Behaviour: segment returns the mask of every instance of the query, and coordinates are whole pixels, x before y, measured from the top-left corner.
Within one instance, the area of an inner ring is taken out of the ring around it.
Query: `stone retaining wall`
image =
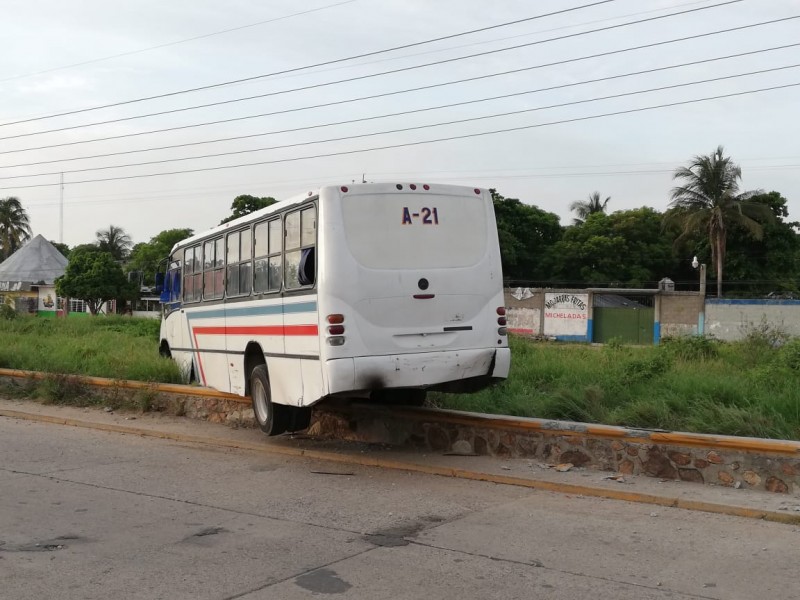
[[[308,435],[408,447],[430,452],[487,455],[499,458],[527,458],[550,464],[570,463],[578,468],[590,468],[627,475],[644,475],[666,479],[800,495],[800,456],[772,453],[665,444],[649,440],[649,431],[605,428],[619,432],[615,437],[591,435],[589,425],[527,419],[538,424],[538,429],[501,428],[443,421],[433,412],[427,419],[424,411],[367,409],[323,405],[314,411]],[[60,403],[59,394],[69,394],[68,404],[82,406],[104,405],[109,408],[160,412],[239,427],[253,427],[255,423],[249,399],[224,399],[160,392],[155,386],[133,389],[112,383],[102,387],[89,386],[76,377],[58,375],[41,378],[0,377],[0,393],[13,397],[43,397],[51,403]]]
[[[550,464],[570,463],[576,467],[583,467],[627,475],[644,475],[666,479],[800,495],[800,455],[792,457],[774,454],[650,443],[643,439],[649,435],[647,431],[627,430],[631,439],[595,437],[578,431],[583,427],[566,428],[563,424],[553,423],[553,428],[530,431],[507,430],[428,421],[415,417],[403,418],[402,412],[368,412],[325,410],[317,412],[309,434],[348,440],[408,446],[431,452],[486,455],[502,458],[527,458]]]

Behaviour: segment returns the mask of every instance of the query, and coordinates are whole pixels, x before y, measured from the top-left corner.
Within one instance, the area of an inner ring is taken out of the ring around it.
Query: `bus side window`
[[[316,206],[311,206],[300,211],[288,214],[285,220],[285,285],[287,289],[314,285],[315,278]]]
[[[203,244],[203,299],[208,300],[222,298],[224,289],[223,281],[224,275],[222,249],[222,244],[223,240],[222,237],[207,241]]]
[[[253,289],[255,293],[275,292],[281,290],[281,276],[282,272],[281,245],[282,235],[280,218],[256,224],[254,231],[254,243],[253,254],[255,258],[254,263],[254,284]]]
[[[228,234],[227,239],[227,296],[233,296],[249,295],[251,288],[251,232],[249,228],[235,233]]]

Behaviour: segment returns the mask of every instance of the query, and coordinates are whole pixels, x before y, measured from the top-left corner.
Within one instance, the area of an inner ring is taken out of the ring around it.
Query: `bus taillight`
[[[496,312],[498,316],[497,323],[499,326],[497,331],[498,335],[503,336],[507,336],[507,329],[506,308],[503,306],[496,308]]]
[[[340,314],[330,314],[325,318],[329,324],[327,332],[330,337],[327,338],[327,343],[332,346],[342,346],[345,342],[345,338],[343,335],[345,331],[344,322],[344,315]]]

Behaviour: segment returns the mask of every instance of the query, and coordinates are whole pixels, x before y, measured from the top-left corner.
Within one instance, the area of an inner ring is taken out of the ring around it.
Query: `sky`
[[[614,211],[646,206],[666,210],[675,169],[721,145],[742,169],[742,190],[776,190],[788,199],[790,218],[800,218],[800,18],[765,24],[772,20],[800,17],[800,0],[691,0],[613,1],[436,0],[187,1],[6,0],[0,29],[5,49],[0,55],[0,198],[18,196],[29,214],[33,233],[71,246],[94,241],[96,232],[112,224],[124,228],[136,243],[147,241],[162,230],[188,227],[200,232],[219,223],[238,194],[286,198],[325,185],[357,181],[460,184],[488,188],[558,215],[564,225],[571,223],[570,204],[598,191]]]

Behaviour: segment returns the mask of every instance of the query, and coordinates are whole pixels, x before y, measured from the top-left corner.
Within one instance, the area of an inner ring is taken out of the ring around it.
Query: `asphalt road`
[[[291,599],[300,598],[429,599],[629,599],[746,598],[795,599],[800,597],[797,566],[800,555],[800,528],[795,526],[489,484],[249,452],[215,449],[154,439],[0,418],[0,596],[3,600],[42,599]]]

